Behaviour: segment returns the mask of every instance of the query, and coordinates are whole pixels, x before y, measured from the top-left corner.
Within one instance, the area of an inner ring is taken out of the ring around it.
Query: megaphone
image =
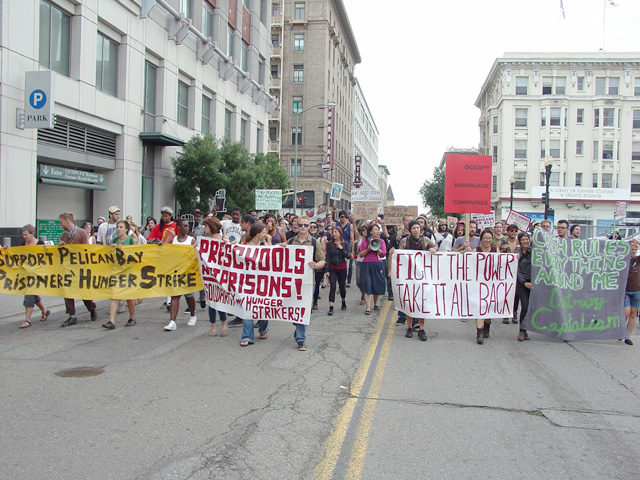
[[[378,251],[381,247],[382,242],[381,239],[377,238],[372,238],[369,242],[369,247],[371,251]]]
[[[450,231],[454,231],[456,227],[456,222],[452,221],[450,222],[448,222],[447,226]]]

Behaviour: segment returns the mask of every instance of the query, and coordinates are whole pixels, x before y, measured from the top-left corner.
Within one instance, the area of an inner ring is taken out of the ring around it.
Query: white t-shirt
[[[98,227],[97,236],[97,242],[103,245],[111,245],[112,240],[116,233],[116,224],[109,224],[108,222],[104,222]]]
[[[223,236],[228,237],[230,242],[239,241],[242,236],[243,232],[241,228],[241,223],[235,223],[231,220],[221,220]]]
[[[444,234],[437,232],[435,234],[435,242],[438,247],[438,251],[443,252],[451,251],[453,243],[453,236],[447,232]]]

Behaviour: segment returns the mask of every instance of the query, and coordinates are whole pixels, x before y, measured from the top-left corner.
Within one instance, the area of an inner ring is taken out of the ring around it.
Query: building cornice
[[[338,15],[339,20],[354,58],[354,64],[358,64],[361,63],[361,59],[360,54],[354,34],[352,29],[350,23],[343,0],[333,0],[334,6]]]

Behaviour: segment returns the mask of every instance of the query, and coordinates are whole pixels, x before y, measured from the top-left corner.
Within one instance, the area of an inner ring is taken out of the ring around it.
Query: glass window
[[[244,8],[245,7],[248,11],[250,7],[249,3],[250,4],[249,0],[242,0]]]
[[[610,95],[617,95],[619,92],[619,78],[615,77],[613,78],[609,78],[609,82],[608,93]],[[603,184],[604,182],[604,175],[603,177]]]
[[[300,33],[296,33],[298,34],[294,34],[294,51],[304,51],[304,34]]]
[[[296,141],[298,145],[302,145],[302,127],[298,127],[296,130],[296,127],[292,127],[291,131],[292,133],[292,145],[296,145]]]
[[[188,124],[188,101],[189,89],[188,85],[181,81],[178,81],[178,103],[177,120],[178,124],[186,127]]]
[[[493,118],[493,133],[498,133],[498,118],[499,117],[495,116]]]
[[[613,154],[614,142],[612,141],[605,140],[604,142],[603,140],[603,145],[602,158],[605,159],[613,159]]]
[[[204,94],[202,97],[202,109],[201,126],[201,130],[202,136],[206,134],[210,131],[211,105],[211,99]]]
[[[599,158],[599,141],[595,140],[597,141],[593,141],[593,159],[595,160]]]
[[[556,94],[565,94],[566,86],[566,77],[556,77],[555,81],[556,83]]]
[[[527,140],[515,140],[515,145],[514,158],[519,159],[526,159],[527,157]]]
[[[636,142],[632,142],[632,160],[640,160],[640,141]]]
[[[281,4],[279,3],[273,3],[272,6],[272,16],[275,17],[280,17],[281,15]]]
[[[145,62],[144,97],[144,111],[145,115],[144,124],[144,131],[157,131],[155,119],[156,111],[156,88],[157,68],[149,62]]]
[[[180,13],[184,13],[185,17],[190,19],[194,18],[192,16],[192,0],[180,0]]]
[[[304,66],[302,65],[294,65],[293,68],[293,82],[296,83],[300,83],[304,81]]]
[[[269,140],[272,142],[276,142],[277,140],[277,128],[275,127],[269,127]]]
[[[59,9],[43,0],[40,0],[39,19],[40,26],[39,31],[39,64],[62,75],[69,76],[70,40],[70,16],[64,13]]]
[[[577,140],[576,143],[576,155],[583,155],[583,147],[584,141],[582,140]]]
[[[305,4],[303,3],[295,3],[294,6],[295,13],[294,18],[297,20],[301,20],[305,19]]]
[[[583,173],[581,172],[576,172],[575,177],[575,186],[577,187],[582,186]]]
[[[528,93],[528,77],[523,77],[519,76],[517,77],[516,78],[516,95],[527,95]]]
[[[227,47],[226,52],[227,56],[233,56],[233,40],[234,36],[233,33],[233,29],[229,24],[227,27]]]
[[[231,139],[232,131],[232,113],[229,109],[225,109],[225,132],[224,134],[226,139]]]
[[[635,129],[640,129],[640,110],[633,110],[633,123],[632,128]]]
[[[96,88],[111,95],[116,96],[117,90],[117,45],[113,42],[102,35],[98,32],[97,39],[96,66]]]
[[[492,180],[492,192],[497,192],[497,175],[493,175]]]
[[[515,126],[518,127],[527,127],[528,113],[528,109],[524,108],[516,108],[515,111]]]
[[[277,48],[278,47],[280,46],[280,35],[276,33],[277,34],[272,34],[272,46]]]
[[[291,163],[290,174],[292,176],[301,176],[301,159],[299,159],[296,163],[295,159],[291,159]],[[295,166],[294,166],[297,162],[297,170]]]
[[[543,77],[542,86],[542,94],[544,95],[548,95],[552,94],[552,91],[553,77]]]
[[[546,108],[541,108],[541,126],[546,126]]]
[[[592,176],[592,186],[593,188],[597,188],[598,186],[598,173],[593,173]]]
[[[244,72],[249,72],[248,48],[248,44],[243,40],[241,43],[241,67]]]
[[[613,174],[611,173],[602,173],[602,183],[601,187],[604,188],[613,188]]]
[[[498,161],[498,146],[493,146],[493,150],[492,155],[493,163],[497,163]]]
[[[640,192],[640,175],[638,174],[632,174],[631,177],[631,192]]]
[[[550,140],[549,143],[549,153],[553,158],[557,159],[561,158],[560,155],[560,140]]]
[[[298,113],[302,112],[303,106],[303,97],[301,96],[294,96],[292,106],[293,113]]]
[[[212,6],[205,1],[203,2],[202,21],[202,32],[204,36],[209,37],[213,37],[213,14],[214,14]]]
[[[634,79],[634,96],[640,96],[640,77],[638,77]]]
[[[142,205],[141,211],[143,219],[154,215],[153,204],[154,170],[155,170],[154,158],[155,152],[154,146],[143,144],[142,171],[142,193],[141,197]]]
[[[600,125],[600,113],[599,109],[594,109],[594,127],[599,127]]]
[[[614,108],[604,108],[603,111],[603,126],[606,127],[613,127],[614,125]]]
[[[550,107],[550,125],[553,126],[560,126],[561,124],[561,108],[556,107],[552,107],[551,109]]]
[[[577,91],[584,91],[584,76],[578,76],[577,79]]]
[[[578,110],[577,108],[576,122],[579,123],[584,123],[584,110],[583,108],[579,108]]]
[[[526,172],[514,172],[515,183],[514,184],[514,190],[525,190],[526,188]]]
[[[544,159],[545,157],[546,159],[546,142],[545,140],[541,140],[540,153],[540,157]]]
[[[271,64],[271,77],[275,79],[279,77],[279,71],[278,64]]]
[[[247,131],[247,125],[248,123],[246,119],[242,118],[241,117],[240,132],[240,143],[246,150],[248,147],[246,135]]]
[[[606,78],[604,77],[596,77],[596,94],[599,95],[604,95],[605,93]]]

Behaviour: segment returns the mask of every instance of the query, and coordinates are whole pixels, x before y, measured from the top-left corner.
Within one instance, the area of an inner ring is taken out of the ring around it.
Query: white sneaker
[[[187,326],[191,326],[189,327],[195,326],[197,321],[197,317],[194,315],[193,317],[192,315],[187,323]]]
[[[171,320],[168,325],[164,327],[164,330],[167,331],[175,331],[177,328],[175,321]]]
[[[117,313],[123,313],[124,311],[126,302],[122,300],[119,300],[118,303],[117,309]]]

